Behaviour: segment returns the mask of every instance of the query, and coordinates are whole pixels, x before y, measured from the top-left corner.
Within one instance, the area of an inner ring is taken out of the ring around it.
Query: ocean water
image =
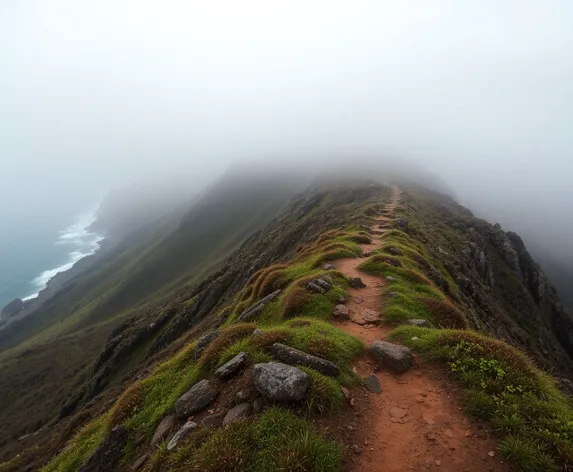
[[[99,235],[88,231],[88,227],[95,221],[95,209],[77,213],[60,209],[42,217],[38,216],[31,218],[12,220],[9,225],[4,222],[0,238],[0,309],[15,298],[29,299],[34,297],[44,288],[51,277],[60,272],[71,268],[75,262],[96,252],[103,238]]]

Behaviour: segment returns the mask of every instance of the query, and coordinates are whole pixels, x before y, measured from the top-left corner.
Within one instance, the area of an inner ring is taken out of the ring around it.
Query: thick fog
[[[189,182],[211,179],[235,160],[253,157],[309,166],[308,156],[403,156],[422,163],[452,186],[461,201],[480,214],[528,234],[555,249],[562,248],[572,253],[573,225],[573,5],[570,0],[531,0],[291,1],[102,1],[96,2],[23,0],[0,2],[0,216],[30,209],[40,201],[43,215],[64,201],[88,202],[109,188],[153,175],[189,175]]]

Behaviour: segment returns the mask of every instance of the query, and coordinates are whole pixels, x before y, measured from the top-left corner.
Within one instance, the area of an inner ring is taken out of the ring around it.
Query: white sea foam
[[[46,287],[50,279],[59,273],[68,270],[77,262],[86,256],[93,255],[99,248],[100,242],[105,238],[95,233],[89,232],[88,228],[96,219],[96,210],[79,215],[74,223],[63,231],[60,231],[59,236],[55,244],[66,244],[71,246],[71,250],[69,254],[68,259],[65,263],[55,268],[44,271],[32,281],[35,292],[23,299],[28,300],[37,297],[38,293]]]

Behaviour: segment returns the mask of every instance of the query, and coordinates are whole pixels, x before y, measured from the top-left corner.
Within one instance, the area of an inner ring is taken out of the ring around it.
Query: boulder
[[[340,374],[340,370],[337,365],[327,360],[317,357],[283,344],[279,343],[275,343],[269,348],[269,352],[276,358],[290,365],[297,365],[309,367],[325,375],[332,376],[336,376]]]
[[[238,354],[215,371],[214,376],[218,378],[223,379],[230,377],[237,373],[245,364],[247,360],[246,352],[241,352]]]
[[[374,341],[370,347],[370,353],[373,358],[383,366],[394,373],[401,374],[411,369],[413,356],[411,350],[404,346],[395,344],[385,341]]]
[[[197,342],[197,346],[194,353],[194,359],[197,360],[199,359],[203,351],[207,348],[209,344],[219,336],[219,332],[215,331],[215,332],[208,333],[201,336]]]
[[[150,443],[151,446],[155,446],[165,440],[169,434],[174,428],[176,424],[176,419],[175,415],[168,415],[162,419],[155,431]]]
[[[346,320],[349,319],[350,313],[348,307],[342,304],[339,304],[334,307],[333,312],[333,316],[336,318],[342,319]]]
[[[217,391],[208,380],[201,380],[177,400],[175,406],[175,413],[178,418],[184,418],[205,408],[215,399],[218,393]]]
[[[249,403],[245,402],[240,404],[229,410],[225,417],[223,421],[223,426],[226,426],[235,422],[243,420],[247,418],[252,415],[252,410],[253,412],[252,406],[250,402]]]
[[[349,285],[353,288],[357,289],[361,288],[365,288],[366,286],[361,279],[362,278],[357,277],[349,279]]]
[[[381,321],[379,314],[373,310],[369,309],[364,309],[360,315],[352,315],[351,319],[354,322],[361,325],[374,324],[379,324]]]
[[[169,442],[167,446],[167,450],[169,451],[174,449],[192,433],[198,426],[194,421],[188,421],[182,426]]]
[[[309,388],[310,380],[309,375],[295,367],[285,364],[274,362],[257,364],[253,368],[254,384],[257,389],[262,395],[270,400],[280,402],[298,402],[304,399]]]
[[[409,324],[420,327],[429,327],[431,326],[429,322],[427,320],[423,319],[411,319],[406,322]]]
[[[128,439],[128,431],[122,426],[115,426],[97,449],[91,455],[83,466],[79,468],[79,472],[100,472],[106,470],[115,470],[119,464],[123,456],[123,450],[127,443]]]

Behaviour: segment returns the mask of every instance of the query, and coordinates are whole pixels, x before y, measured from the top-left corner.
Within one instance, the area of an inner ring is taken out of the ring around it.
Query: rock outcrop
[[[123,455],[123,450],[128,440],[128,431],[122,426],[116,426],[109,434],[102,443],[79,470],[79,472],[100,472],[106,470],[114,470],[119,464]]]

